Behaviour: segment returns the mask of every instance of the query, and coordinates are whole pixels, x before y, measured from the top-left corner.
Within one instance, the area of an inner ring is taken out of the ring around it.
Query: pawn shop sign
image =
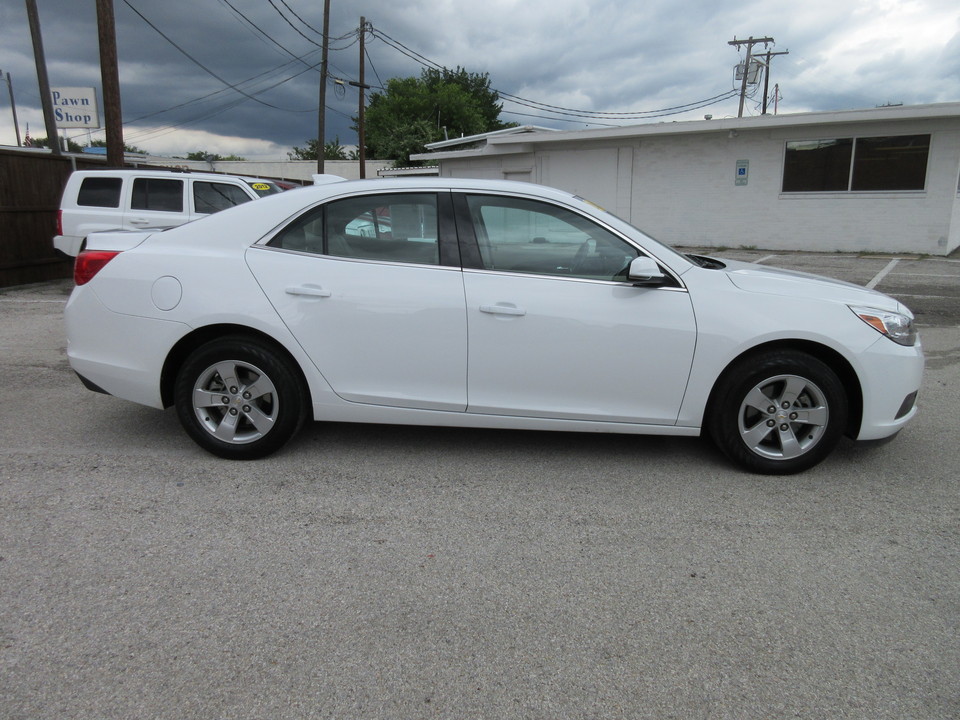
[[[96,89],[92,88],[63,87],[61,88],[51,88],[52,101],[56,127],[61,129],[72,128],[99,128],[100,126]]]

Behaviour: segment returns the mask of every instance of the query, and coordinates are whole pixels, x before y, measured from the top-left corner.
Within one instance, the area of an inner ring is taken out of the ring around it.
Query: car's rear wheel
[[[789,350],[775,350],[745,359],[723,376],[717,387],[707,420],[709,434],[728,457],[750,471],[768,474],[787,474],[803,471],[822,461],[834,448],[845,430],[848,416],[848,400],[840,379],[829,366],[807,353]]]
[[[298,430],[306,415],[305,392],[298,374],[288,359],[269,345],[250,338],[229,337],[209,342],[201,346],[188,357],[177,375],[174,398],[179,419],[187,433],[203,448],[221,457],[232,459],[256,459],[274,452],[284,445]]]

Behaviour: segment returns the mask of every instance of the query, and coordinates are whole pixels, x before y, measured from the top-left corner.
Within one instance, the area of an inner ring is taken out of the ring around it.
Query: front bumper
[[[924,359],[920,339],[913,347],[903,347],[882,336],[875,344],[859,356],[861,363],[860,375],[863,394],[863,408],[861,425],[855,440],[879,440],[896,434],[916,415],[918,408],[916,401],[921,387],[924,364]]]

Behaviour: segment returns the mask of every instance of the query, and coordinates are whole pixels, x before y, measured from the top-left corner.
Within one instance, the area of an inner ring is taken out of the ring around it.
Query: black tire
[[[749,471],[766,474],[789,474],[803,471],[822,461],[834,448],[846,429],[848,418],[848,399],[842,383],[836,373],[823,362],[804,352],[788,350],[774,350],[745,358],[723,375],[716,387],[706,421],[709,436],[730,459]]]
[[[245,460],[261,458],[278,450],[297,433],[307,414],[307,393],[296,369],[286,357],[268,344],[252,338],[231,336],[207,342],[191,353],[178,372],[174,390],[174,400],[180,422],[193,440],[204,449],[223,458]]]

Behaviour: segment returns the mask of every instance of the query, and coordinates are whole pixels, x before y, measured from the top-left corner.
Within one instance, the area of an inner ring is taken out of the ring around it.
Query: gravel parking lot
[[[772,478],[740,473],[704,442],[691,439],[312,424],[277,457],[250,463],[224,462],[202,452],[181,432],[173,411],[159,412],[86,391],[67,367],[62,317],[69,281],[0,290],[0,367],[8,382],[0,420],[0,719],[54,718],[739,718],[960,718],[960,448],[960,261],[952,259],[735,251],[716,254],[840,277],[898,296],[917,313],[928,361],[919,416],[894,442],[871,448],[846,442],[825,463],[798,477]]]

